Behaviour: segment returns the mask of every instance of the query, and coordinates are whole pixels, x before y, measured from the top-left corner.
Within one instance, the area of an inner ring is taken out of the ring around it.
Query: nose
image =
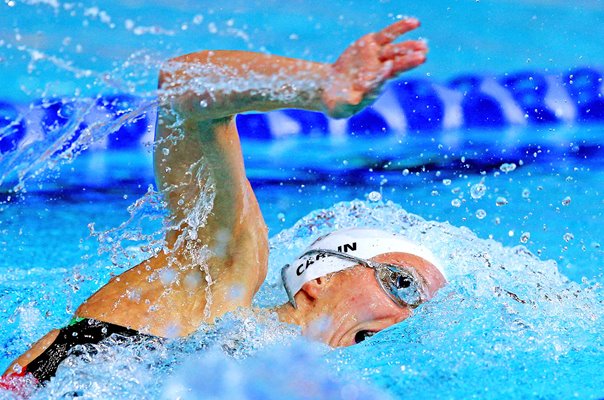
[[[411,308],[409,307],[403,307],[395,318],[395,322],[393,323],[398,323],[403,321],[411,316],[413,312]]]

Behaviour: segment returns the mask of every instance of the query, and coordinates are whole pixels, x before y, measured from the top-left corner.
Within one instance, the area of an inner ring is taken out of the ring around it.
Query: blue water
[[[401,231],[429,246],[456,271],[449,286],[408,320],[381,333],[362,345],[334,351],[297,337],[295,329],[278,324],[270,313],[236,313],[182,341],[146,344],[151,347],[101,345],[98,357],[71,357],[48,387],[33,393],[36,398],[57,398],[72,391],[89,398],[173,398],[183,393],[200,398],[474,398],[603,398],[604,383],[599,366],[604,365],[603,316],[604,229],[602,223],[604,180],[602,142],[604,125],[552,126],[464,132],[430,132],[380,140],[358,138],[353,140],[297,139],[280,142],[243,142],[246,166],[272,236],[269,277],[256,302],[265,307],[285,300],[278,283],[278,269],[319,234],[343,226],[370,225]],[[601,66],[604,8],[602,1],[554,2],[528,1],[432,1],[401,5],[393,1],[341,1],[233,2],[220,6],[208,3],[127,1],[95,3],[14,1],[0,4],[0,98],[22,103],[54,95],[83,97],[116,92],[152,95],[159,63],[167,57],[202,48],[248,49],[328,61],[357,36],[385,25],[401,14],[415,15],[424,22],[419,34],[430,39],[430,63],[411,74],[441,81],[466,72],[504,73],[523,69],[561,71],[583,65]],[[0,318],[1,368],[50,329],[64,324],[81,302],[109,279],[145,257],[140,247],[161,237],[163,211],[154,192],[150,153],[140,150],[108,153],[83,152],[73,161],[60,164],[27,181],[24,190],[12,193],[13,183],[2,188],[0,211]]]

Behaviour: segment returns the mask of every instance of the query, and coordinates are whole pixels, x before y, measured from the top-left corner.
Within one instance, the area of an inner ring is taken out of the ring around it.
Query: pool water
[[[46,388],[31,391],[32,398],[265,398],[269,399],[396,398],[603,398],[604,331],[604,266],[602,214],[604,210],[603,124],[580,125],[550,125],[491,129],[380,133],[358,137],[313,137],[243,142],[246,168],[270,230],[271,244],[269,274],[255,304],[268,308],[286,300],[277,272],[317,236],[343,226],[373,226],[399,231],[431,248],[453,270],[449,285],[432,301],[418,308],[413,317],[354,347],[334,350],[302,339],[295,328],[278,323],[272,313],[240,310],[182,340],[96,346],[95,352],[69,358]],[[156,1],[153,6],[134,0],[108,3],[10,0],[0,5],[1,98],[20,105],[60,95],[79,98],[125,92],[152,99],[158,65],[168,57],[202,48],[248,49],[320,60],[333,60],[341,48],[360,35],[389,23],[400,14],[417,15],[424,23],[420,34],[430,38],[430,62],[410,75],[439,81],[470,72],[503,74],[523,69],[556,72],[601,62],[604,8],[600,1],[552,2],[531,1],[487,2],[435,1],[401,5],[391,1],[281,2],[233,1],[223,6],[181,1]],[[164,210],[154,187],[149,146],[131,150],[83,151],[54,165],[52,158],[21,182],[14,175],[4,180],[0,195],[0,319],[1,369],[49,330],[67,323],[76,307],[110,278],[145,258],[162,239]],[[101,128],[95,131],[97,143],[112,133]],[[45,148],[36,148],[29,159],[42,159]]]

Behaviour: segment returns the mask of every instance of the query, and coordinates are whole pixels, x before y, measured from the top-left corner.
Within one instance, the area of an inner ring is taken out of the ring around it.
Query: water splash
[[[423,219],[390,202],[353,201],[338,204],[328,209],[317,210],[271,239],[271,254],[268,277],[255,301],[258,306],[271,307],[287,300],[279,278],[279,268],[298,254],[315,238],[332,230],[352,226],[377,227],[399,232],[428,247],[441,259],[448,273],[449,283],[433,300],[417,309],[413,317],[376,335],[360,345],[332,351],[320,345],[297,340],[297,328],[280,324],[271,312],[242,310],[226,315],[214,326],[203,325],[192,337],[176,340],[152,340],[116,345],[108,341],[95,347],[96,356],[86,351],[65,361],[48,387],[36,391],[34,398],[59,397],[69,392],[89,398],[114,397],[127,393],[130,398],[157,398],[186,389],[204,396],[239,395],[246,399],[253,391],[304,396],[286,377],[304,372],[309,385],[316,389],[316,398],[329,398],[336,388],[347,393],[351,377],[356,378],[351,392],[377,396],[389,393],[396,397],[434,398],[453,390],[461,397],[495,397],[503,393],[516,397],[563,396],[595,397],[604,382],[596,366],[603,362],[604,344],[600,334],[603,328],[604,298],[601,284],[571,282],[559,273],[554,261],[541,261],[522,246],[507,249],[495,241],[478,239],[470,230]],[[204,381],[211,373],[200,371],[207,367],[224,367],[211,372],[212,381]],[[555,390],[543,383],[546,379],[556,381]],[[235,377],[240,387],[228,383],[229,376]]]

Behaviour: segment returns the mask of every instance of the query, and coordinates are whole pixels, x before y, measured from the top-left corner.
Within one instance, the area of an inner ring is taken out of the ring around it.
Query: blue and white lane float
[[[289,137],[312,135],[342,137],[410,133],[443,130],[462,130],[472,128],[501,128],[511,126],[555,124],[581,124],[604,121],[604,70],[583,67],[558,75],[535,72],[520,72],[497,77],[493,76],[467,75],[458,77],[444,84],[422,79],[400,79],[389,84],[374,104],[351,118],[342,120],[331,119],[321,113],[297,110],[283,110],[260,114],[255,113],[238,116],[237,123],[242,137],[260,140],[276,140]],[[136,110],[146,99],[127,94],[105,96],[94,99],[43,99],[27,105],[13,104],[0,100],[0,153],[6,153],[60,131],[70,131],[70,137],[65,138],[65,147],[88,127],[100,124],[113,125],[113,134],[103,136],[90,146],[90,150],[123,149],[141,147],[153,140],[155,110],[137,114]],[[69,124],[78,125],[67,129]]]

